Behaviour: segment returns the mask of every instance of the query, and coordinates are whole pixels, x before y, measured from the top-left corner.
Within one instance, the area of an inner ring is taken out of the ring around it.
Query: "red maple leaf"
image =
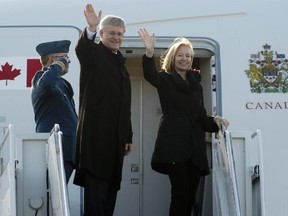
[[[14,69],[12,70],[13,65],[9,65],[7,61],[5,64],[6,65],[1,65],[2,69],[1,71],[0,69],[0,80],[6,80],[6,85],[8,84],[8,80],[15,80],[13,79],[21,74],[20,71],[22,70],[18,69]]]

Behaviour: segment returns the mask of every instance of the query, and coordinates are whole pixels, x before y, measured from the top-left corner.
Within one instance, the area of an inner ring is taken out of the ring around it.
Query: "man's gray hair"
[[[104,17],[103,17],[100,22],[99,26],[99,30],[100,30],[108,26],[109,25],[123,27],[125,33],[126,28],[125,25],[125,21],[120,17],[113,15],[108,15]]]

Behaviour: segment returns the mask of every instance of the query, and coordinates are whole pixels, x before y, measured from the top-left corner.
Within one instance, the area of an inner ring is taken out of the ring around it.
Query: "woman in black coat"
[[[156,88],[157,88],[163,114],[161,119],[158,133],[152,158],[152,169],[158,172],[168,175],[172,186],[171,193],[170,216],[190,216],[195,199],[195,195],[201,176],[209,174],[209,170],[206,153],[206,146],[204,142],[204,132],[217,132],[221,124],[228,128],[229,122],[221,117],[212,117],[208,116],[203,103],[203,98],[202,87],[200,83],[200,72],[191,70],[194,54],[193,46],[191,42],[185,38],[177,38],[165,53],[161,60],[161,72],[157,71],[155,66],[154,55],[155,38],[154,33],[151,37],[145,29],[140,29],[138,33],[143,41],[146,48],[146,55],[143,56],[143,70],[145,79]]]

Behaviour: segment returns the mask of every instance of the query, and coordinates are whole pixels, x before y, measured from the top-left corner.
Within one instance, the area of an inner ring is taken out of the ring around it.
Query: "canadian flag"
[[[37,71],[41,70],[42,66],[39,58],[35,58],[15,57],[6,57],[4,58],[0,57],[0,89],[23,89],[31,87],[31,81],[34,75]]]

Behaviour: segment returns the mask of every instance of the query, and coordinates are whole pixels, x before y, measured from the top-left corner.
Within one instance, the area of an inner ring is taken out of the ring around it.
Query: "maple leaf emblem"
[[[14,69],[12,70],[13,65],[8,64],[8,62],[6,62],[5,65],[1,65],[2,69],[1,71],[0,69],[0,80],[6,80],[6,87],[8,83],[8,80],[15,80],[13,79],[21,74],[20,71],[22,70],[18,69]]]

